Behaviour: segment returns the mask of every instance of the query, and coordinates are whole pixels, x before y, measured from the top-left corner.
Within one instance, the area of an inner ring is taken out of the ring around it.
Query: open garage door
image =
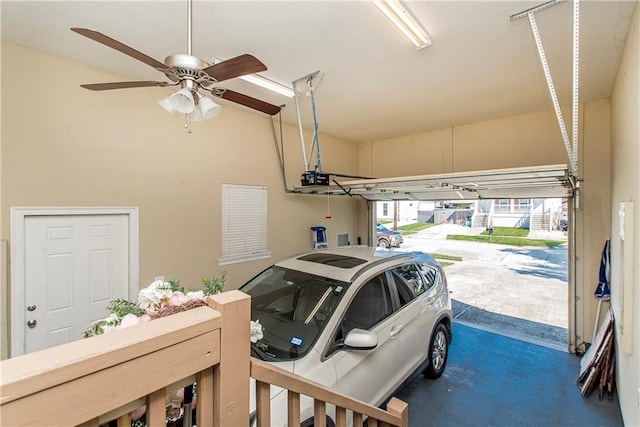
[[[310,194],[347,194],[353,196],[360,196],[371,201],[414,200],[457,200],[520,198],[558,198],[573,196],[574,183],[566,165],[547,165],[545,166],[513,168],[428,175],[372,179],[361,179],[353,180],[330,174],[330,183],[326,187],[317,185],[297,187],[294,191]]]
[[[355,179],[338,175],[330,175],[325,186],[315,185],[296,188],[298,192],[312,194],[348,195],[362,197],[372,203],[390,201],[446,201],[465,200],[574,198],[576,188],[574,178],[565,164],[525,167],[416,176],[411,176],[376,179]],[[550,261],[536,258],[551,256],[544,250],[530,250],[524,251],[516,249],[511,257],[520,264],[515,268],[505,266],[506,261],[495,262],[494,271],[510,271],[521,280],[512,279],[516,293],[521,283],[542,282],[549,274],[555,293],[547,292],[542,296],[553,299],[555,304],[564,302],[568,308],[567,329],[569,351],[573,352],[576,344],[575,329],[576,306],[574,301],[575,289],[575,274],[568,274],[574,264],[569,253],[564,253],[565,260],[569,259],[568,263],[553,262],[554,268],[550,268]],[[470,270],[482,265],[483,270],[487,270],[487,260],[483,258],[477,266],[473,261],[457,266],[456,274],[462,274],[466,271],[462,267]],[[369,242],[375,234],[376,209],[371,209],[368,226],[370,230]],[[541,335],[547,335],[560,325],[555,322],[538,327]],[[477,310],[486,314],[502,314],[490,307]],[[508,276],[500,273],[494,287]],[[501,250],[496,258],[504,259],[508,251]],[[557,284],[563,281],[567,287],[556,289]],[[441,248],[449,246],[437,242],[434,247]],[[528,322],[518,322],[526,317],[512,322],[517,326]],[[531,320],[532,325],[541,321]],[[453,245],[459,249],[460,243]],[[504,324],[502,329],[509,330]],[[538,289],[544,286],[539,283]]]

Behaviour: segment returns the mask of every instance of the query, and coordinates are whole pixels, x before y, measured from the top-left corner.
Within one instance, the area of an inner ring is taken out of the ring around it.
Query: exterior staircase
[[[477,213],[473,216],[473,220],[472,227],[479,227],[486,228],[488,224],[490,214],[488,213]]]
[[[543,214],[532,214],[531,219],[530,227],[530,231],[551,231],[551,221],[550,216],[547,212]]]

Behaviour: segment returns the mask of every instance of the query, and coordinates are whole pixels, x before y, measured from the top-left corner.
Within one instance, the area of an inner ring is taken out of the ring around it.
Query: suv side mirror
[[[377,335],[369,331],[361,329],[355,328],[349,332],[344,340],[344,344],[347,348],[359,350],[370,350],[375,348],[378,343],[377,339]]]

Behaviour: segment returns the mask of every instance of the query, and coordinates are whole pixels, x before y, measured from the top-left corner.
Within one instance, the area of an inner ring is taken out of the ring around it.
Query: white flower
[[[254,321],[250,321],[250,342],[255,343],[263,338],[262,326],[258,320]]]
[[[154,306],[161,303],[172,295],[171,287],[170,283],[160,280],[156,280],[146,287],[140,290],[138,296],[138,305],[144,310],[155,311]]]
[[[201,290],[197,291],[191,291],[186,294],[190,299],[197,300],[203,300],[205,299],[204,292]]]

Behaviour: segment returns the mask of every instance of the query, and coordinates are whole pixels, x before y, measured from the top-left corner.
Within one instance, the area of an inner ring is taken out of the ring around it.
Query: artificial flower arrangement
[[[166,281],[156,280],[138,292],[138,303],[119,298],[111,301],[106,309],[111,313],[108,317],[94,321],[83,330],[84,337],[99,335],[150,321],[155,319],[200,306],[206,305],[205,301],[208,296],[222,292],[226,278],[226,272],[222,272],[222,276],[202,279],[203,290],[186,291],[179,281],[175,280]],[[188,386],[168,399],[167,412],[167,424],[174,423],[184,415],[184,406],[195,407],[195,393]],[[263,338],[262,327],[259,320],[250,322],[250,342],[256,343]],[[146,408],[142,407],[131,412],[132,426],[139,427],[146,425],[143,417]],[[193,392],[193,400],[190,399]],[[186,394],[189,398],[185,399]]]

